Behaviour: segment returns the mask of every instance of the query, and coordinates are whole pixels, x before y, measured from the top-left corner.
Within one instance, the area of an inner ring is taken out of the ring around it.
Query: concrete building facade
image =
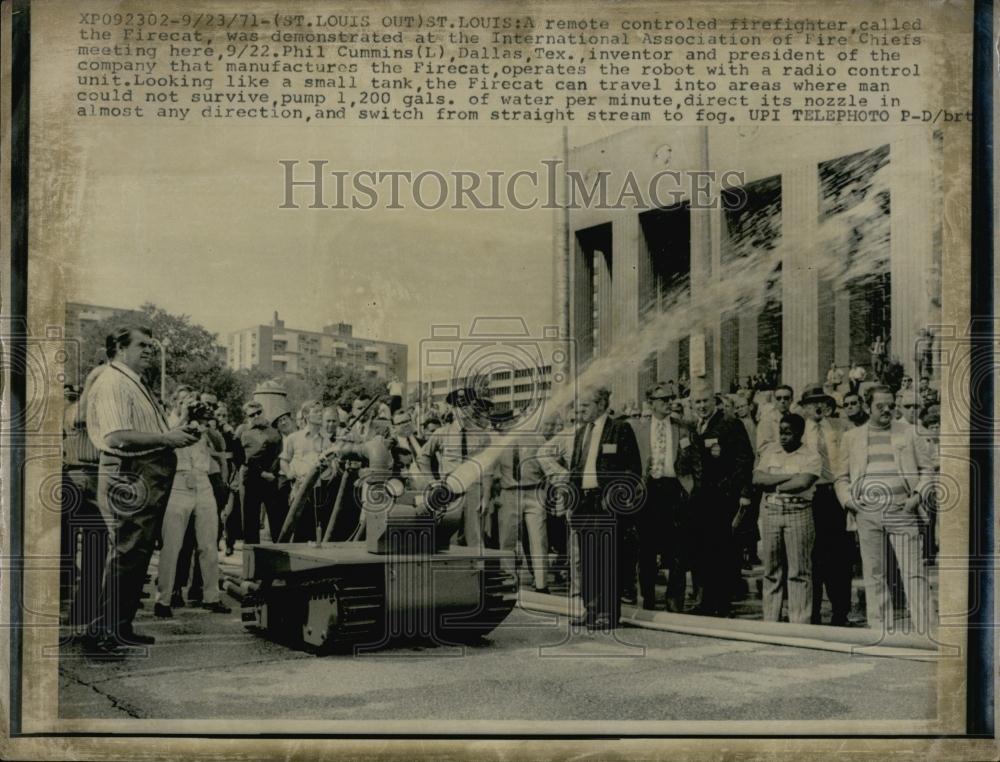
[[[257,368],[264,371],[302,377],[312,368],[318,368],[333,362],[342,363],[356,368],[370,377],[385,381],[397,380],[405,385],[407,376],[407,345],[353,336],[353,326],[343,322],[324,326],[322,331],[287,328],[276,311],[270,324],[261,324],[229,333],[227,345],[228,366],[233,370]]]
[[[547,364],[537,367],[511,367],[493,370],[486,382],[489,397],[496,410],[510,410],[520,412],[541,400],[547,400],[552,394],[552,364]],[[413,403],[419,403],[426,407],[440,407],[445,405],[446,396],[453,389],[470,386],[478,388],[484,379],[471,379],[465,376],[442,375],[409,384],[407,390],[407,400]]]
[[[596,359],[615,355],[658,316],[674,315],[655,322],[664,328],[664,340],[645,356],[623,356],[610,383],[618,405],[639,402],[653,381],[700,375],[725,392],[734,378],[766,373],[770,363],[778,362],[780,379],[797,389],[825,378],[829,366],[870,365],[869,348],[878,336],[911,374],[916,373],[915,349],[921,330],[940,321],[941,208],[941,138],[928,130],[807,126],[774,128],[638,128],[569,150],[568,167],[591,181],[606,170],[612,201],[628,173],[646,190],[656,173],[675,172],[652,183],[669,203],[659,207],[598,208],[594,203],[568,212],[567,246],[557,257],[557,282],[563,282],[562,329],[575,340],[578,373]],[[728,208],[698,199],[695,185],[712,183],[727,175],[742,192]],[[741,282],[750,272],[757,283]]]

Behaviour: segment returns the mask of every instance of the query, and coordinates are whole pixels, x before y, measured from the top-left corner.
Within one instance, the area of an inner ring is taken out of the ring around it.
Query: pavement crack
[[[144,670],[122,671],[94,681],[94,685],[105,682],[124,679],[163,674],[182,674],[186,672],[199,672],[207,670],[232,668],[234,666],[242,667],[264,665],[298,660],[284,657],[242,661],[237,665],[227,662],[209,665],[197,665],[170,667],[161,667]],[[310,658],[310,654],[305,654],[302,658]],[[92,683],[82,683],[88,685]]]
[[[60,668],[60,674],[81,686],[89,688],[99,695],[109,701],[113,708],[122,712],[134,719],[142,719],[144,715],[127,703],[118,699],[114,696],[106,691],[100,689],[96,684],[85,681],[70,673]]]

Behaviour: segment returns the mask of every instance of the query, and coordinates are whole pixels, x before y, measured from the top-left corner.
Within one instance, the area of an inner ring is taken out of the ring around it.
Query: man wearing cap
[[[243,536],[245,544],[258,544],[260,540],[260,516],[262,505],[267,513],[272,539],[276,540],[281,524],[273,525],[279,511],[280,498],[277,487],[277,462],[282,446],[282,436],[265,418],[262,404],[253,400],[244,406],[247,417],[247,424],[240,434],[242,476],[240,493],[243,512]]]
[[[175,450],[194,443],[197,437],[184,428],[169,428],[162,409],[141,377],[153,362],[153,340],[148,328],[124,327],[108,337],[108,354],[116,357],[95,380],[88,394],[87,429],[92,443],[100,452],[97,498],[103,512],[112,522],[112,548],[107,558],[97,616],[86,644],[97,652],[110,656],[122,656],[124,645],[153,643],[154,638],[134,633],[132,624],[140,599],[145,576],[162,523],[177,462]]]
[[[743,522],[751,502],[754,453],[744,426],[734,418],[725,416],[717,407],[715,395],[704,379],[693,379],[690,399],[698,417],[697,434],[702,451],[702,476],[697,505],[698,540],[696,544],[697,565],[700,569],[698,576],[702,586],[702,598],[697,613],[728,617],[735,584],[740,575],[741,557],[734,535]]]
[[[923,495],[931,484],[933,464],[927,461],[926,451],[918,445],[915,429],[893,420],[894,395],[890,386],[878,385],[872,389],[871,418],[867,424],[845,432],[842,438],[835,485],[837,495],[843,505],[856,516],[866,592],[867,621],[868,627],[882,629],[889,621],[890,596],[886,582],[890,559],[886,556],[890,543],[900,569],[913,627],[925,633],[930,625],[929,600],[930,596],[920,534]]]
[[[811,620],[813,624],[821,624],[821,605],[824,586],[831,604],[831,626],[847,626],[851,602],[851,562],[853,542],[847,531],[845,511],[838,500],[833,487],[835,465],[839,460],[840,431],[824,416],[829,406],[837,407],[835,402],[817,383],[806,386],[798,405],[806,412],[803,443],[819,455],[822,466],[821,474],[815,484],[812,505],[815,529],[813,576],[812,583],[813,600]]]
[[[576,487],[578,499],[570,514],[570,524],[579,539],[581,582],[581,595],[586,613],[573,621],[594,630],[604,631],[616,628],[620,617],[619,588],[632,581],[619,579],[622,575],[634,577],[634,569],[620,569],[622,535],[618,527],[620,517],[634,515],[643,497],[641,485],[642,461],[632,427],[628,422],[615,420],[609,413],[610,390],[599,387],[585,394],[579,403],[577,419],[581,424],[575,433],[570,471],[571,483]]]
[[[488,432],[480,430],[476,423],[477,415],[483,412],[487,403],[471,388],[460,388],[450,391],[445,400],[454,410],[454,417],[452,422],[435,431],[424,446],[418,460],[420,471],[425,474],[433,474],[432,461],[436,458],[440,478],[447,478],[461,465],[472,459],[492,442]],[[463,523],[459,533],[466,546],[473,548],[482,548],[483,541],[484,500],[488,499],[490,493],[489,484],[484,483],[485,474],[477,469],[467,483],[459,485],[463,491],[452,506],[455,510],[461,503],[463,514]]]
[[[639,581],[643,609],[655,610],[655,588],[658,553],[668,573],[666,604],[668,611],[683,613],[687,573],[690,567],[688,552],[692,539],[692,532],[689,502],[701,478],[701,452],[694,432],[688,425],[672,420],[669,415],[672,397],[664,384],[653,387],[650,397],[652,417],[633,424],[642,464],[642,472],[646,490],[646,501],[637,516]]]

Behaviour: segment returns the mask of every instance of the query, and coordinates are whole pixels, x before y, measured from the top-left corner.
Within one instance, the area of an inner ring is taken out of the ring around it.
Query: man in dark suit
[[[698,419],[697,434],[702,450],[702,478],[696,508],[697,540],[695,544],[703,597],[696,613],[728,617],[735,579],[739,576],[741,563],[740,554],[734,535],[751,503],[754,454],[746,429],[740,421],[724,414],[718,407],[714,392],[701,378],[692,383],[691,401]]]
[[[570,477],[577,493],[577,499],[570,515],[570,523],[578,535],[580,547],[581,593],[586,613],[573,623],[587,625],[588,629],[607,631],[616,628],[620,616],[619,581],[622,571],[618,567],[620,535],[619,517],[633,515],[642,502],[641,462],[635,435],[629,423],[608,416],[609,391],[603,387],[585,394],[578,406],[577,420],[582,422],[575,435]]]
[[[702,454],[699,442],[691,426],[670,418],[670,405],[673,397],[665,385],[660,384],[653,388],[650,398],[652,417],[633,422],[640,454],[646,494],[645,503],[638,513],[636,522],[639,536],[639,580],[643,609],[655,610],[655,583],[657,575],[657,553],[661,556],[664,567],[669,571],[666,603],[668,611],[683,613],[687,573],[690,567],[690,549],[693,543],[691,516],[689,503],[701,482],[702,468]]]

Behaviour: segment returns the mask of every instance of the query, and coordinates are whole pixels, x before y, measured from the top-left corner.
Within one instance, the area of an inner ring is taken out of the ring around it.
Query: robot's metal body
[[[450,546],[449,539],[461,524],[462,502],[442,484],[417,483],[382,470],[363,468],[359,479],[365,539],[346,542],[283,542],[248,546],[244,549],[243,572],[245,595],[242,608],[243,625],[279,642],[319,649],[376,650],[398,640],[418,639],[443,644],[471,643],[496,628],[510,612],[515,602],[513,580],[501,570],[501,560],[512,555],[491,549]],[[334,456],[343,464],[353,459],[382,466],[385,460],[377,445],[343,445]],[[313,482],[327,463],[322,462],[311,477]],[[333,524],[338,509],[335,505],[329,524]]]

